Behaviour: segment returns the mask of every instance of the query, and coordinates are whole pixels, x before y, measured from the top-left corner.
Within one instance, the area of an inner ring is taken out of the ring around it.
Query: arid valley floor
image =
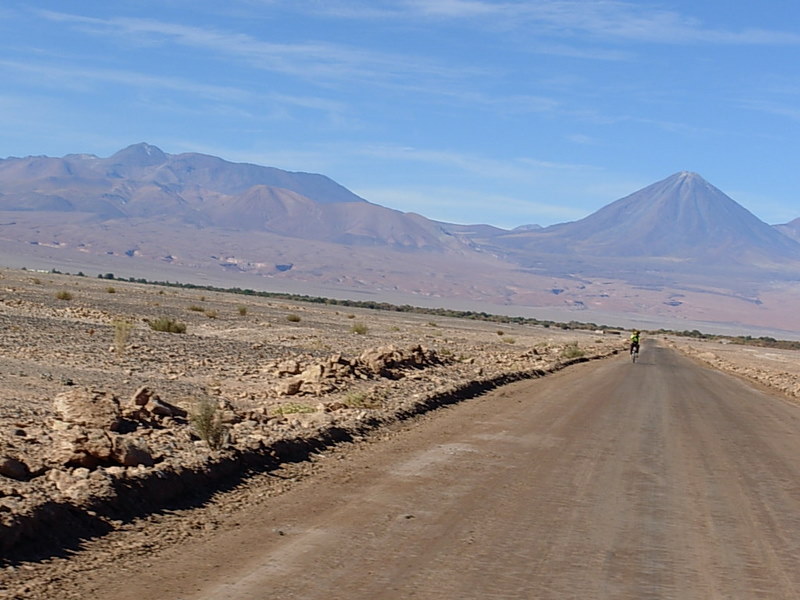
[[[0,272],[0,551],[7,557],[0,572],[0,598],[47,598],[50,582],[74,576],[69,554],[101,537],[116,544],[117,558],[147,555],[154,546],[173,544],[214,527],[214,515],[279,494],[294,480],[315,477],[314,454],[323,448],[341,446],[333,452],[346,461],[350,447],[375,435],[398,435],[398,425],[430,410],[515,381],[545,377],[576,362],[597,358],[620,359],[627,335],[334,306],[66,275],[6,269]],[[656,340],[710,366],[743,377],[795,403],[800,395],[800,353],[697,341],[671,337]],[[185,326],[183,333],[154,330],[157,320]],[[197,518],[171,518],[168,510],[207,511]],[[265,475],[280,469],[284,476],[265,483]],[[143,531],[147,523],[157,528],[137,537],[130,530]],[[105,546],[103,561],[114,558]]]

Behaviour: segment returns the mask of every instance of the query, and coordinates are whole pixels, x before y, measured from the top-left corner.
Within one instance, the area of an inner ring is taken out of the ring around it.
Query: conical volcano
[[[612,203],[579,221],[552,226],[538,233],[534,232],[512,242],[514,247],[556,253],[563,253],[600,257],[660,257],[721,263],[778,263],[800,259],[800,244],[790,239],[759,219],[696,173],[680,172]]]

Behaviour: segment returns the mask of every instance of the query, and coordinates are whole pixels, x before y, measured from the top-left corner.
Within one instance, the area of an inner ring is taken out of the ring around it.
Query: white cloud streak
[[[38,11],[42,18],[75,25],[94,35],[122,36],[135,43],[171,43],[186,47],[204,50],[221,57],[232,57],[245,62],[252,67],[309,80],[350,80],[391,82],[411,75],[440,79],[451,79],[464,74],[437,62],[417,57],[376,52],[372,50],[324,42],[284,43],[267,42],[245,34],[163,22],[150,19],[126,18],[103,19],[49,11]]]
[[[366,19],[382,18],[413,19],[424,18],[442,20],[477,21],[482,27],[493,24],[504,29],[524,29],[534,33],[566,38],[586,34],[600,39],[665,44],[703,43],[708,44],[765,45],[800,45],[800,34],[790,31],[780,31],[751,28],[735,31],[709,27],[697,19],[642,3],[617,0],[507,0],[501,1],[479,0],[407,0],[400,2],[383,3],[381,10],[375,8],[376,2],[334,2],[335,8],[314,8],[332,16]],[[584,58],[595,57],[589,54]]]

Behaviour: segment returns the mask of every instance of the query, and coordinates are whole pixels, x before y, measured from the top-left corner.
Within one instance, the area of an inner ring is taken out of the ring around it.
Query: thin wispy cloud
[[[502,201],[509,210],[507,225],[568,219],[578,215],[548,212],[548,207],[565,206],[582,214],[678,170],[694,170],[713,182],[723,172],[737,190],[768,186],[794,206],[800,181],[793,168],[778,176],[796,144],[799,33],[788,25],[800,18],[800,8],[785,2],[771,10],[734,1],[721,10],[687,0],[394,0],[233,0],[219,4],[174,0],[164,3],[32,3],[10,0],[0,10],[0,77],[3,81],[0,147],[7,154],[89,152],[104,156],[137,141],[148,141],[170,152],[190,150],[292,170],[322,172],[354,190],[384,190],[382,198],[403,198],[389,190],[442,192],[442,209],[461,216],[457,201],[463,190],[475,190],[469,207],[492,216]],[[524,211],[527,205],[540,213],[538,218]],[[777,187],[779,176],[793,182]]]
[[[465,153],[428,149],[384,145],[353,148],[353,153],[389,161],[425,163],[429,167],[456,169],[468,174],[480,173],[482,177],[487,177],[503,180],[513,179],[520,180],[530,180],[536,177],[537,171],[546,170],[573,171],[591,168],[585,165],[561,163],[530,158],[499,159]]]
[[[326,42],[273,43],[249,35],[217,29],[196,27],[149,19],[131,18],[100,19],[50,11],[40,11],[41,17],[82,27],[86,32],[96,35],[124,36],[135,43],[169,43],[214,53],[221,57],[234,57],[256,68],[310,80],[321,78],[332,80],[366,80],[374,82],[398,80],[409,76],[451,79],[459,74],[450,67],[421,57],[382,52]]]
[[[216,100],[239,101],[250,101],[255,97],[251,92],[238,88],[198,83],[192,80],[161,76],[124,70],[83,67],[74,67],[60,64],[23,61],[0,60],[0,67],[23,73],[34,74],[41,78],[42,84],[75,87],[87,82],[106,83],[142,88],[170,90]]]
[[[776,102],[778,101],[758,100],[750,100],[746,101],[742,101],[741,105],[746,108],[755,111],[777,116],[785,117],[793,121],[800,122],[800,108],[795,104]]]
[[[529,0],[507,1],[472,0],[407,0],[399,3],[391,3],[392,9],[384,4],[381,10],[366,10],[377,3],[349,2],[335,3],[336,10],[329,13],[351,18],[428,18],[479,22],[481,26],[490,26],[492,22],[505,28],[534,29],[530,32],[565,38],[586,35],[609,40],[633,41],[666,44],[696,43],[759,45],[800,45],[800,34],[790,31],[747,28],[740,30],[727,30],[706,25],[699,19],[649,4],[608,0],[587,1],[583,0]]]

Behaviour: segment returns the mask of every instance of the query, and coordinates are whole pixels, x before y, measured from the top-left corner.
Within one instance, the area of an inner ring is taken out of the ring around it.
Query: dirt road
[[[665,348],[645,346],[636,366],[623,357],[575,366],[540,380],[518,383],[430,416],[401,433],[350,452],[343,461],[335,454],[317,460],[317,472],[272,499],[243,506],[218,522],[216,531],[158,551],[91,570],[88,566],[48,592],[55,597],[113,598],[117,600],[338,599],[699,599],[800,598],[800,407],[720,373],[702,368]]]

